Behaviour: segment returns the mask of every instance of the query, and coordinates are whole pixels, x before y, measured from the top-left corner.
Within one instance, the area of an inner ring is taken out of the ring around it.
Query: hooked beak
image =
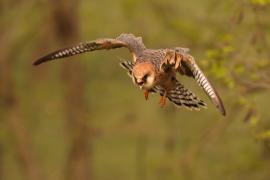
[[[136,84],[138,85],[140,89],[143,89],[143,85],[146,83],[142,80],[136,80]]]

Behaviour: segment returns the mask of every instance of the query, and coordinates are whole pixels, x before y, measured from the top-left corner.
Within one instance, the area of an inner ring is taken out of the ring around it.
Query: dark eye
[[[147,74],[143,76],[142,80],[145,82],[147,80],[148,74]]]

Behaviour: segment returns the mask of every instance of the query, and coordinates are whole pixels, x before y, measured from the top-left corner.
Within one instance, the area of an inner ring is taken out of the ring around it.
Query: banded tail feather
[[[225,117],[226,113],[226,112],[222,101],[219,95],[206,77],[196,63],[193,57],[191,56],[189,56],[190,60],[189,58],[189,63],[184,64],[188,66],[193,74],[193,76],[199,85],[210,98],[212,102],[219,110]]]
[[[167,98],[177,106],[184,106],[190,110],[200,110],[201,107],[205,108],[208,106],[203,102],[205,101],[200,100],[196,95],[184,87],[180,82],[176,81],[176,86],[166,94]],[[164,90],[160,87],[155,87],[156,91],[160,93],[160,95],[164,95]]]
[[[132,71],[134,64],[130,61],[122,61],[124,62],[120,62],[120,66],[128,71],[128,74],[131,78],[132,76]]]

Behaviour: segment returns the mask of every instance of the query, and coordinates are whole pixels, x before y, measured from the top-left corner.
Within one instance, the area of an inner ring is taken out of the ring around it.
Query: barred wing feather
[[[192,56],[188,55],[186,58],[185,55],[183,61],[180,62],[182,63],[180,67],[181,68],[189,68],[188,69],[184,70],[183,69],[180,71],[192,72],[192,75],[195,79],[199,85],[210,98],[213,104],[218,108],[222,115],[226,116],[226,112],[222,101],[218,93],[217,92],[206,77],[201,70],[197,64]]]
[[[42,57],[36,60],[33,64],[34,65],[38,65],[45,62],[50,61],[57,59],[68,57],[83,53],[91,51],[106,49],[111,49],[123,47],[125,47],[128,45],[124,42],[119,40],[113,39],[98,39],[98,40],[82,43],[81,43],[77,45],[61,49],[60,49]]]

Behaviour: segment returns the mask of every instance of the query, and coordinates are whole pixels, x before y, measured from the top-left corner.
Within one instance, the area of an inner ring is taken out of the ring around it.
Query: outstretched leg
[[[144,93],[145,100],[148,100],[149,92],[149,90],[145,90]]]
[[[162,108],[166,105],[166,101],[167,97],[166,96],[166,91],[162,96],[161,94],[160,101],[159,103]]]

